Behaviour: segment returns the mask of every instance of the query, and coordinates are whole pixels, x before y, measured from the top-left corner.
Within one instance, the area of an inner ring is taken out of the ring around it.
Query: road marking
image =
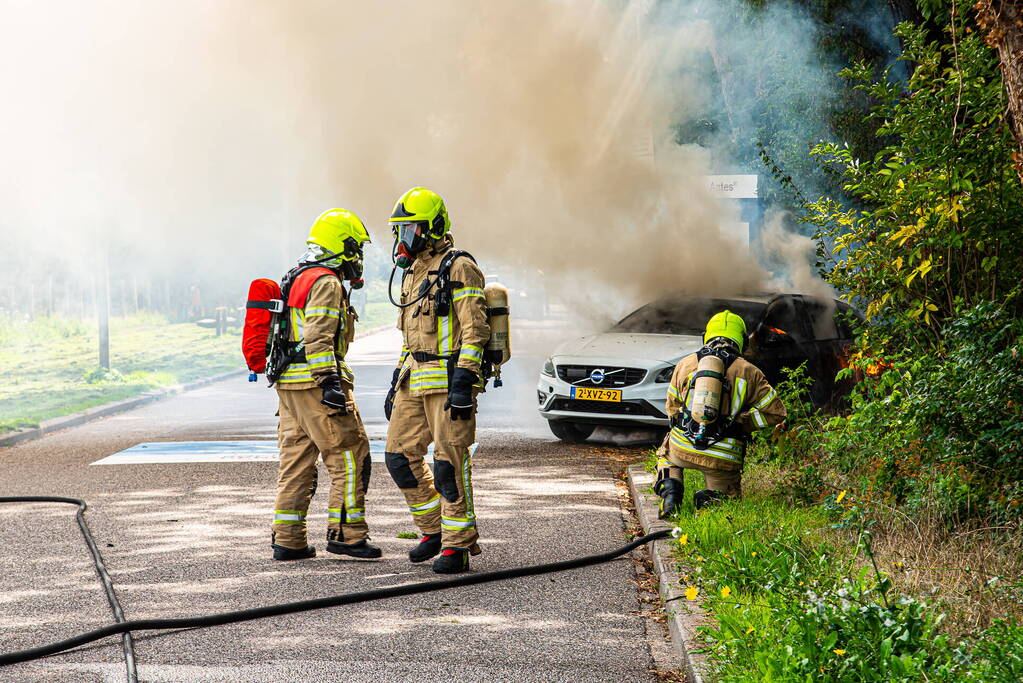
[[[266,440],[240,440],[232,441],[148,442],[139,444],[91,463],[93,465],[164,464],[177,463],[226,462],[278,462],[278,447],[276,441]],[[370,440],[370,454],[373,462],[384,463],[385,443],[382,439]],[[425,460],[432,463],[434,447],[431,443]],[[470,453],[475,453],[478,443],[470,446]]]

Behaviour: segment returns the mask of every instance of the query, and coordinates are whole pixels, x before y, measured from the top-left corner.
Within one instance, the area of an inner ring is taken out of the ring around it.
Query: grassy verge
[[[1023,681],[1023,627],[1006,620],[996,620],[972,632],[952,635],[944,623],[949,606],[940,593],[915,594],[897,579],[906,571],[902,561],[886,562],[875,550],[874,532],[864,511],[848,493],[832,495],[819,505],[794,506],[778,488],[786,481],[785,473],[770,464],[750,464],[744,480],[745,498],[694,514],[691,501],[678,517],[681,534],[675,545],[688,600],[700,600],[716,622],[702,630],[720,681],[905,681],[940,680]],[[686,491],[702,489],[702,480],[696,472],[687,472]]]
[[[187,382],[242,367],[239,330],[233,330],[221,337],[192,323],[170,324],[160,316],[141,315],[111,320],[110,339],[111,371],[105,372],[98,368],[98,342],[95,322],[44,318],[28,323],[0,325],[0,374],[5,380],[0,386],[0,433],[37,425],[40,421],[69,414],[102,404],[134,396],[156,388]]]
[[[358,322],[358,330],[368,330],[379,327],[388,326],[395,326],[397,318],[397,309],[387,301],[369,301],[366,306]]]

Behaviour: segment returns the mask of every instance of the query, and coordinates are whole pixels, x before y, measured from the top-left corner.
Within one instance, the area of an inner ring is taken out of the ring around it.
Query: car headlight
[[[674,371],[674,366],[670,366],[663,369],[659,372],[655,378],[655,383],[666,383],[670,381]]]
[[[548,358],[544,363],[542,371],[542,374],[551,377],[555,377],[556,373],[555,366],[552,359]]]

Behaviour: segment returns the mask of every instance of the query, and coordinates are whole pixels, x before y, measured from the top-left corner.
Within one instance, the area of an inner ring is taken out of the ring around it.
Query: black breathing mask
[[[342,278],[349,281],[352,289],[361,289],[364,285],[364,281],[362,277],[363,273],[363,263],[361,258],[353,261],[343,261],[340,267]]]
[[[429,225],[426,221],[415,221],[413,222],[401,222],[392,224],[392,229],[395,239],[395,245],[394,252],[396,265],[402,269],[408,269],[419,253],[426,249],[431,239],[427,233]]]
[[[363,273],[363,252],[362,245],[352,237],[344,239],[344,248],[342,254],[330,253],[326,256],[316,260],[306,262],[310,264],[321,264],[336,272],[344,280],[348,280],[352,289],[359,289],[364,286]],[[340,264],[336,265],[326,263],[333,260],[340,260]]]

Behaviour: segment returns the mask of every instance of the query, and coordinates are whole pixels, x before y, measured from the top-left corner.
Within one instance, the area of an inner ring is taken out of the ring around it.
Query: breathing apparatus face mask
[[[330,251],[315,243],[309,243],[307,251],[299,260],[299,264],[318,264],[336,271],[343,279],[349,281],[352,289],[359,289],[364,286],[363,273],[363,252],[362,245],[352,238],[346,238],[344,242],[344,251],[340,254]]]
[[[400,268],[405,269],[410,266],[418,254],[428,246],[430,239],[427,233],[428,229],[428,223],[424,221],[417,221],[413,222],[404,222],[392,223],[392,229],[395,239],[395,263]]]

